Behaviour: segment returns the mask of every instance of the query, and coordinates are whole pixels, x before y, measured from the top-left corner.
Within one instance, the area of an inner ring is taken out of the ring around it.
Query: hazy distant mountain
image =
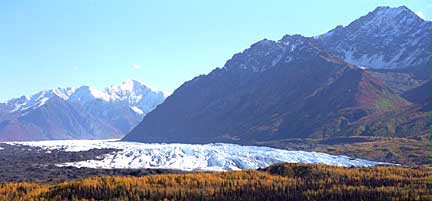
[[[166,96],[163,92],[152,89],[144,84],[137,81],[130,80],[124,82],[119,85],[108,87],[101,91],[91,87],[85,86],[77,88],[56,89],[43,91],[29,97],[24,96],[20,98],[10,100],[0,105],[0,140],[34,140],[57,139],[97,139],[121,137],[128,132],[142,120],[143,116],[152,110],[159,104],[163,102]]]
[[[325,34],[312,38],[307,38],[297,35],[283,37],[280,41],[262,40],[241,53],[236,54],[221,68],[217,68],[207,75],[197,77],[185,83],[155,110],[148,114],[141,123],[123,139],[129,141],[154,142],[182,142],[193,143],[224,142],[249,143],[290,138],[326,138],[342,136],[368,135],[391,136],[411,136],[425,133],[429,126],[428,115],[417,106],[401,97],[399,94],[426,83],[429,78],[427,72],[431,61],[430,36],[431,23],[423,20],[405,7],[392,8],[388,7],[380,7],[345,27],[340,26]]]

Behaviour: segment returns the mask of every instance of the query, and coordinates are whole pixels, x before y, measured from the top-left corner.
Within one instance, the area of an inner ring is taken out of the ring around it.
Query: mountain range
[[[286,35],[276,41],[264,39],[253,44],[242,52],[235,54],[220,68],[215,69],[207,75],[201,75],[183,84],[169,98],[165,93],[151,88],[140,82],[131,80],[100,90],[87,86],[75,88],[60,88],[42,91],[29,97],[23,96],[0,104],[0,141],[79,139],[103,139],[124,137],[125,141],[168,143],[206,143],[223,142],[252,145],[296,139],[318,139],[328,141],[345,137],[364,136],[413,137],[427,133],[430,124],[429,117],[432,107],[430,70],[432,51],[430,47],[432,23],[422,19],[405,6],[395,7],[380,7],[345,26],[339,26],[316,37],[305,37],[301,35]]]
[[[161,91],[153,89],[140,82],[132,80],[128,80],[118,85],[108,87],[103,90],[98,90],[88,86],[83,86],[76,88],[58,88],[39,92],[29,97],[23,96],[0,104],[0,141],[6,141],[72,139],[95,139],[118,138],[122,137],[141,121],[143,117],[158,105],[164,101],[166,94]]]
[[[380,7],[346,26],[338,26],[326,33],[315,37],[306,37],[299,35],[287,35],[277,41],[264,39],[252,45],[247,49],[228,60],[222,68],[217,68],[208,74],[199,76],[185,83],[180,87],[158,107],[144,117],[143,121],[122,140],[145,142],[168,142],[195,143],[224,142],[243,144],[298,138],[325,139],[350,136],[381,136],[408,137],[427,133],[430,125],[427,107],[430,94],[424,89],[430,79],[431,53],[431,37],[432,23],[422,19],[405,6],[395,8]]]

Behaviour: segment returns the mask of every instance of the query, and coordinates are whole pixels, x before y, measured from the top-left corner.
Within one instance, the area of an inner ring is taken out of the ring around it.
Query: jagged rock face
[[[23,97],[10,100],[5,103],[0,104],[0,141],[7,141],[69,139],[95,139],[118,138],[123,136],[139,123],[146,114],[152,110],[159,104],[163,102],[166,96],[163,92],[152,89],[142,83],[136,81],[130,80],[114,86],[108,87],[101,91],[87,86],[83,86],[75,89],[71,88],[62,89],[60,88],[43,91],[29,97]]]
[[[260,141],[299,137],[315,137],[319,138],[331,136],[344,127],[371,113],[386,111],[407,105],[406,101],[394,94],[366,72],[341,60],[337,57],[327,52],[316,40],[297,35],[293,36],[287,35],[279,41],[262,40],[243,52],[235,55],[220,69],[216,69],[208,75],[198,77],[184,84],[171,96],[155,110],[147,115],[141,124],[134,129],[124,140],[148,142],[181,142],[192,143],[225,142],[248,143],[255,141]]]
[[[354,21],[345,27],[339,26],[325,34],[321,35],[317,37],[324,45],[342,58],[349,63],[368,68],[385,69],[392,69],[414,67],[426,67],[431,65],[432,49],[430,48],[432,32],[432,23],[422,19],[406,7],[402,6],[397,8],[383,7],[379,7],[365,16]]]

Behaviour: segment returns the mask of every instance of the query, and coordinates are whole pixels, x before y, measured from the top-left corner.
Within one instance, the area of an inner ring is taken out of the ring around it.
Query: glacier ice
[[[101,156],[101,160],[91,160],[58,164],[58,166],[67,166],[110,169],[125,168],[150,168],[175,169],[188,171],[197,170],[213,171],[234,170],[263,168],[276,163],[287,162],[296,163],[323,164],[347,167],[364,167],[388,164],[373,161],[351,158],[347,156],[337,156],[324,153],[300,151],[290,151],[266,147],[250,146],[244,146],[232,144],[217,143],[209,144],[149,144],[133,142],[124,142],[113,140],[64,140],[60,141],[42,141],[20,142],[8,142],[11,144],[19,144],[38,147],[47,150],[61,150],[69,152],[86,151],[92,149],[96,149],[111,148],[120,150]]]

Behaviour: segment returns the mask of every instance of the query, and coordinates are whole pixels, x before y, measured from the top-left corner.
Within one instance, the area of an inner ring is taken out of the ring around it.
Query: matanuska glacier
[[[149,144],[133,142],[125,142],[113,140],[65,140],[61,141],[41,141],[19,142],[10,142],[7,144],[18,145],[16,144],[38,147],[48,151],[53,150],[59,150],[69,152],[87,151],[93,149],[101,149],[108,148],[120,150],[101,156],[99,160],[91,160],[58,164],[56,166],[66,166],[110,169],[131,168],[135,169],[140,168],[149,168],[172,169],[190,171],[196,170],[213,171],[236,170],[264,168],[272,164],[284,162],[314,164],[323,164],[347,167],[366,167],[380,165],[389,165],[389,163],[384,163],[352,158],[345,156],[338,156],[315,152],[295,151],[291,151],[265,147],[251,146],[244,146],[232,144],[217,143],[197,145],[198,144]]]

